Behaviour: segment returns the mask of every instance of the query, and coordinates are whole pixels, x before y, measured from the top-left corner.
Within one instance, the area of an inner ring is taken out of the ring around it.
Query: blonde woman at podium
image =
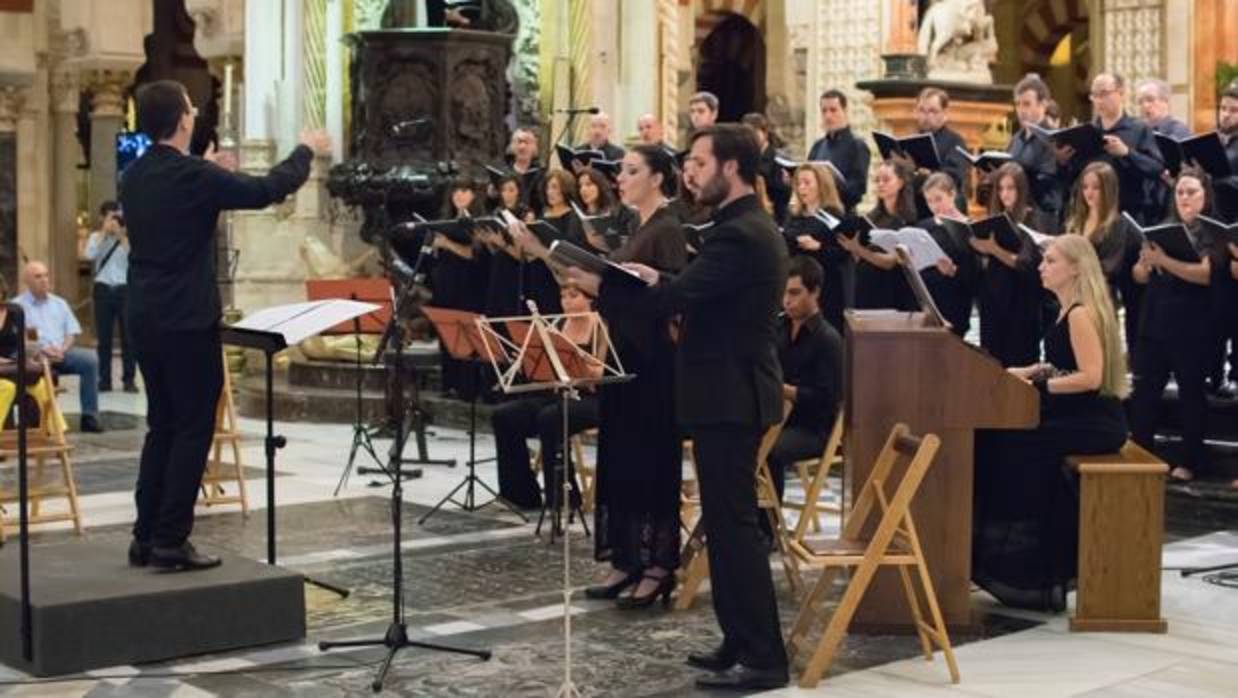
[[[1058,611],[1065,610],[1065,595],[1076,573],[1077,509],[1074,484],[1064,466],[1066,455],[1117,452],[1127,439],[1128,429],[1120,401],[1130,392],[1118,323],[1104,274],[1092,244],[1081,235],[1057,237],[1046,251],[1039,268],[1042,285],[1057,297],[1061,310],[1044,337],[1046,362],[1007,370],[1035,386],[1040,394],[1040,425],[1034,430],[994,430],[977,432],[976,445],[973,556],[973,580],[1002,603],[1013,607]]]

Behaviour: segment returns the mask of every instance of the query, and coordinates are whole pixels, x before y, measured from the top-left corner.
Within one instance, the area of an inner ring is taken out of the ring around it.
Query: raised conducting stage
[[[85,540],[31,546],[31,576],[34,661],[24,659],[18,630],[20,619],[19,555],[15,540],[0,548],[0,629],[0,663],[40,676],[51,676],[302,639],[306,633],[304,585],[302,575],[225,553],[222,567],[196,573],[163,573],[150,568],[130,568],[126,560],[126,546],[116,540]]]

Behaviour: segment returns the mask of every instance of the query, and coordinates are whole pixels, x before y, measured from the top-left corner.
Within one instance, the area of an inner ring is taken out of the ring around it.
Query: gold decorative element
[[[325,124],[327,79],[326,52],[327,0],[304,0],[302,57],[304,65],[303,81],[304,91],[303,114],[304,126],[308,128],[323,128]]]
[[[114,117],[123,118],[125,114],[124,92],[131,76],[125,71],[105,70],[89,70],[83,72],[82,77],[84,82],[92,92],[91,117]]]
[[[676,0],[658,0],[657,8],[659,49],[659,91],[658,118],[662,125],[664,134],[672,134],[676,132],[678,123],[678,103],[679,83],[677,69],[679,46],[678,6]]]

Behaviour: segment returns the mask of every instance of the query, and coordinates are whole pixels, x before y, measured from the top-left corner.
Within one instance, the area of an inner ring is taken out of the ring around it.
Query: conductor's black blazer
[[[714,212],[714,226],[706,231],[697,257],[678,275],[664,274],[656,285],[644,289],[615,281],[613,271],[603,279],[598,304],[604,315],[609,308],[634,309],[664,317],[681,315],[676,381],[677,417],[683,428],[731,425],[766,427],[782,420],[782,376],[777,354],[778,332],[777,316],[787,276],[788,258],[786,247],[771,217],[762,209],[755,195],[747,195]]]

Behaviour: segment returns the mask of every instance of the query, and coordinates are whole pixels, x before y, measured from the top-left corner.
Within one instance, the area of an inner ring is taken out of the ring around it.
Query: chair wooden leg
[[[785,523],[782,518],[780,509],[774,507],[765,509],[781,559],[784,571],[793,596],[798,598],[803,590],[803,584],[797,559],[792,553],[789,546]]]
[[[231,448],[235,465],[238,491],[243,518],[248,518],[249,511],[247,494],[244,473],[244,469],[240,453],[240,447],[238,441],[234,440],[231,443]]]
[[[67,497],[75,531],[78,535],[82,534],[84,530],[75,481],[71,464],[67,453],[61,452],[59,458],[67,492]]]
[[[898,565],[900,580],[906,596],[908,605],[912,615],[915,629],[921,645],[922,652],[927,662],[932,660],[932,645],[931,640],[925,628],[925,622],[917,596],[917,592],[912,583],[911,577],[905,565]]]
[[[917,555],[917,568],[920,581],[926,597],[933,624],[934,634],[944,654],[952,683],[956,684],[960,682],[960,674],[948,634],[948,629],[943,619],[929,572],[922,556]]]
[[[793,664],[801,646],[801,642],[807,640],[816,621],[820,620],[819,615],[819,605],[831,590],[839,568],[827,567],[822,570],[821,577],[805,595],[801,602],[801,606],[787,640],[786,647],[789,664]]]
[[[33,483],[39,483],[39,488],[46,481],[45,468],[45,460],[44,456],[40,455],[36,457],[36,464]],[[38,518],[41,510],[42,496],[37,494],[32,493],[29,499],[29,514],[30,518]]]
[[[693,557],[691,561],[684,570],[683,578],[676,596],[675,605],[676,610],[686,610],[691,608],[701,584],[708,578],[710,574],[707,551],[703,546]]]
[[[815,650],[806,665],[799,682],[801,688],[814,688],[827,671],[848,628],[851,620],[875,574],[878,565],[876,559],[866,560],[857,567]]]

